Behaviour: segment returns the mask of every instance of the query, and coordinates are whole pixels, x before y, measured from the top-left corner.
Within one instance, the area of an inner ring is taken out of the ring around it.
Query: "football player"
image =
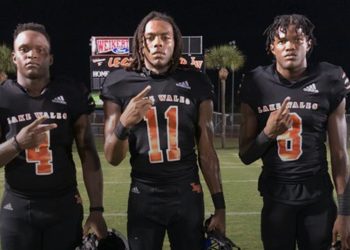
[[[316,41],[313,34],[314,26],[307,17],[297,14],[277,16],[265,32],[267,36],[267,51],[274,56],[275,62],[271,65],[258,67],[247,75],[241,89],[241,111],[242,117],[239,147],[239,155],[244,164],[249,164],[261,158],[263,165],[258,186],[263,199],[263,205],[261,217],[261,235],[264,247],[269,250],[278,249],[290,250],[296,248],[304,250],[317,249],[329,249],[339,236],[345,249],[350,249],[350,199],[349,164],[346,143],[347,129],[345,115],[345,97],[349,89],[349,81],[341,67],[324,62],[314,64],[308,63],[308,57]],[[326,140],[328,135],[332,174],[338,198],[338,210],[332,196],[333,185],[328,172]]]
[[[133,48],[133,60],[129,68],[115,70],[109,75],[104,83],[101,97],[104,101],[105,123],[105,156],[112,165],[118,165],[125,157],[129,148],[131,156],[131,176],[132,180],[129,193],[127,230],[130,248],[134,250],[161,250],[165,234],[167,232],[172,249],[181,250],[185,249],[198,250],[203,249],[204,234],[202,229],[204,217],[203,195],[198,172],[196,146],[197,144],[199,164],[213,199],[215,212],[209,226],[210,230],[217,230],[224,234],[225,230],[225,206],[218,159],[213,146],[213,126],[212,122],[213,106],[213,91],[212,86],[205,74],[192,70],[183,70],[178,67],[182,44],[182,35],[171,17],[159,12],[151,12],[140,23],[135,32]]]
[[[34,23],[19,24],[14,33],[14,44],[13,61],[17,69],[17,80],[7,80],[0,87],[0,137],[2,142],[0,146],[0,165],[5,167],[5,189],[0,210],[0,238],[2,250],[23,250],[27,249],[46,250],[52,250],[73,249],[80,244],[82,237],[82,229],[83,209],[80,196],[77,189],[76,170],[72,154],[72,145],[75,140],[82,166],[84,180],[90,202],[90,213],[86,221],[84,228],[86,232],[91,228],[101,239],[107,235],[107,228],[103,216],[102,195],[103,183],[100,163],[94,143],[88,118],[89,108],[87,96],[82,94],[82,91],[71,84],[51,79],[49,70],[53,60],[50,49],[50,39],[43,25]]]

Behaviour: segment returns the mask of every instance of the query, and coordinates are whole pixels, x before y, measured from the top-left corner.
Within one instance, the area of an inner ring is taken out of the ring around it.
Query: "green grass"
[[[260,237],[260,210],[262,205],[262,201],[257,190],[257,181],[260,170],[260,163],[256,162],[250,166],[244,166],[240,161],[237,155],[237,148],[234,146],[236,142],[231,140],[227,142],[228,149],[217,149],[217,153],[220,161],[223,185],[225,194],[227,211],[226,224],[227,236],[243,249],[262,249]],[[108,164],[104,158],[101,145],[101,140],[97,139],[97,145],[103,169],[104,179],[104,194],[105,218],[109,227],[118,229],[126,236],[126,221],[127,201],[130,179],[130,171],[129,158],[125,159],[121,165],[117,167],[113,167]],[[86,216],[89,205],[86,192],[83,184],[79,159],[76,153],[73,154],[77,164],[78,184],[83,198],[85,213]],[[206,218],[213,212],[213,207],[210,195],[203,179],[202,180],[204,191]],[[170,249],[168,241],[165,239],[164,248],[166,250]],[[3,171],[1,168],[0,180],[3,184]],[[215,145],[220,146],[220,141],[216,141]],[[0,191],[2,194],[3,185],[0,185]]]

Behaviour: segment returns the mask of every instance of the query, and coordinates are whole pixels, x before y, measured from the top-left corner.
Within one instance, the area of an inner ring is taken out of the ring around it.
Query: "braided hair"
[[[171,61],[171,65],[168,72],[173,72],[177,68],[182,51],[182,36],[180,31],[178,27],[172,17],[171,17],[166,14],[155,11],[151,11],[147,16],[145,16],[139,24],[134,34],[132,47],[133,49],[132,62],[128,68],[131,70],[141,71],[144,66],[144,56],[142,51],[143,49],[145,28],[148,22],[152,20],[160,20],[164,21],[168,23],[172,26],[174,35],[174,39],[175,45],[173,55]]]
[[[266,35],[266,49],[267,53],[270,53],[270,46],[274,41],[275,37],[278,36],[278,31],[280,30],[285,33],[290,25],[295,25],[296,31],[300,29],[302,30],[307,40],[310,41],[310,49],[306,55],[310,55],[314,46],[316,45],[316,39],[313,33],[315,27],[313,24],[306,16],[298,14],[291,14],[289,15],[280,15],[275,17],[273,23],[267,27],[263,34]]]

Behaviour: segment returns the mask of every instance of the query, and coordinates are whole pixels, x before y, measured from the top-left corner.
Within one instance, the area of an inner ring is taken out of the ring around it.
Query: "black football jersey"
[[[15,158],[5,166],[5,172],[6,186],[14,192],[28,197],[41,196],[54,196],[76,188],[76,173],[75,166],[72,155],[72,146],[74,139],[73,125],[78,118],[83,114],[88,113],[89,108],[86,96],[77,88],[68,84],[57,82],[50,82],[45,92],[41,95],[37,97],[31,97],[26,92],[16,81],[9,80],[0,85],[0,115],[1,137],[2,142],[16,135],[22,128],[31,123],[38,117],[45,116],[49,118],[43,123],[57,123],[57,128],[48,131],[46,140],[39,147],[31,149],[24,150]]]
[[[212,85],[207,77],[203,74],[199,72],[188,70],[178,70],[171,74],[165,75],[154,75],[147,72],[140,72],[128,71],[124,69],[117,69],[109,75],[104,83],[101,95],[101,99],[107,99],[120,105],[123,111],[126,107],[131,99],[141,91],[148,85],[152,87],[147,97],[153,100],[154,104],[146,114],[143,120],[131,129],[131,133],[129,137],[129,148],[131,155],[130,161],[132,168],[131,176],[140,179],[151,182],[169,182],[198,175],[197,157],[195,151],[195,137],[197,132],[198,114],[199,103],[204,100],[213,98],[213,90]]]
[[[291,128],[281,135],[276,138],[276,142],[272,145],[262,157],[264,173],[282,182],[298,182],[307,180],[311,177],[319,173],[327,172],[326,144],[327,126],[328,117],[337,107],[346,95],[350,87],[346,76],[343,70],[339,67],[328,63],[323,62],[318,64],[309,66],[304,77],[295,82],[290,82],[279,75],[275,69],[275,65],[264,67],[260,66],[247,75],[242,85],[241,94],[241,99],[243,103],[247,103],[257,115],[259,132],[263,129],[271,112],[279,108],[283,101],[288,96],[292,97],[288,105],[293,123]]]

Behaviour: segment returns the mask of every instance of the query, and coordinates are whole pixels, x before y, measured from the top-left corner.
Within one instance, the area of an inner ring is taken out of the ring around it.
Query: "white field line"
[[[226,212],[226,215],[229,216],[246,216],[255,215],[259,215],[262,213],[258,212]],[[106,217],[127,217],[127,213],[124,213],[120,212],[118,213],[103,213],[103,216]],[[205,212],[205,216],[209,216],[213,213],[211,212]],[[84,214],[85,217],[89,215],[90,214]]]
[[[229,180],[225,181],[225,180],[221,181],[224,183],[240,183],[253,182],[257,182],[257,180],[253,179],[251,180]],[[115,184],[130,184],[130,181],[104,181],[104,184],[114,185]],[[84,182],[82,181],[78,181],[78,184],[84,184]],[[2,178],[0,178],[0,181],[4,181],[4,179]]]
[[[251,182],[255,182],[259,181],[255,179],[252,179],[248,180],[223,180],[222,183],[243,183]],[[104,184],[112,185],[117,184],[130,184],[131,181],[106,181],[105,179]],[[78,184],[84,184],[84,182],[82,181],[78,181]],[[4,179],[4,178],[0,178],[0,182],[5,180]]]
[[[251,182],[255,182],[259,181],[255,179],[252,179],[248,180],[223,180],[222,183],[243,183]],[[119,184],[128,184],[131,182],[129,181],[104,181],[104,184],[110,185]],[[78,184],[84,184],[84,182],[82,181],[78,181]],[[4,181],[4,178],[0,178],[0,182]]]
[[[260,167],[258,166],[250,166],[236,165],[232,165],[232,163],[226,163],[222,164],[221,162],[220,167],[220,169],[241,169],[252,170],[256,170],[258,167],[260,171]],[[119,168],[110,168],[108,169],[104,168],[103,171],[104,173],[108,171],[120,171],[122,170],[131,171],[131,167],[121,167]],[[77,172],[82,172],[81,168],[76,168]]]
[[[251,180],[232,180],[222,181],[222,183],[242,183],[253,182],[257,182],[257,180],[253,179]],[[104,181],[104,184],[112,185],[123,184],[130,184],[130,181]],[[80,184],[84,184],[84,182],[82,181],[77,182]]]
[[[254,169],[254,170],[258,168],[260,169],[260,166],[248,166],[233,164],[229,162],[225,163],[220,163],[220,168],[223,169],[245,169],[249,170],[250,169]],[[131,171],[131,167],[121,167],[111,168],[107,167],[102,170],[104,171],[111,171],[126,170]],[[81,168],[77,168],[77,171],[81,171]]]

